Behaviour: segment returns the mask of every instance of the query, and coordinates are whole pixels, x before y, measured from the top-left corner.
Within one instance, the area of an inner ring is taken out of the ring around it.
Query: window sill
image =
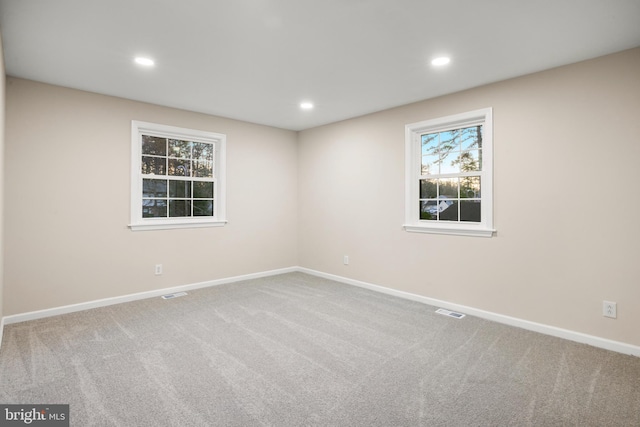
[[[435,234],[455,235],[460,236],[485,237],[492,237],[496,230],[477,226],[476,227],[472,226],[456,224],[434,224],[426,225],[406,224],[402,226],[407,232],[411,232]]]
[[[148,222],[144,223],[128,224],[129,228],[133,231],[161,230],[174,229],[199,228],[210,227],[217,227],[226,225],[227,221],[226,220],[208,221],[182,221],[178,220],[176,221]]]

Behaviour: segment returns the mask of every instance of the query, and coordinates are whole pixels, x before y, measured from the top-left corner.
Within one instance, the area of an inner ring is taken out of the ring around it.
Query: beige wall
[[[297,217],[297,133],[278,129],[63,88],[9,77],[7,85],[6,182],[5,288],[4,316],[99,299],[288,267],[297,265],[296,229]],[[130,210],[130,139],[132,119],[227,134],[227,214],[229,222],[225,227],[135,232],[128,229]],[[164,275],[154,276],[155,263],[163,263]]]
[[[636,187],[640,180],[640,49],[633,50],[301,132],[299,136],[299,232],[298,234],[300,266],[480,309],[640,346],[640,262],[640,201]],[[491,239],[408,233],[403,231],[404,209],[404,125],[410,123],[486,107],[494,107],[494,216],[497,235]],[[602,317],[602,303],[604,299],[618,302],[618,320]],[[350,266],[342,265],[343,255],[350,255]]]

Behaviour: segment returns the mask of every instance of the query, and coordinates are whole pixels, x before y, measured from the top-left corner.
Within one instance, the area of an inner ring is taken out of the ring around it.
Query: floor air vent
[[[466,316],[465,315],[461,313],[451,311],[441,308],[437,310],[436,309],[436,313],[459,319],[460,319]]]
[[[161,296],[162,299],[170,299],[187,295],[187,293],[185,292],[176,292],[178,293],[169,294]]]

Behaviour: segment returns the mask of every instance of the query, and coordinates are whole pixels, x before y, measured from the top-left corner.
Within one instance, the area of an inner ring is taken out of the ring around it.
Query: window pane
[[[437,180],[428,179],[430,180],[420,180],[420,199],[433,199],[437,198]]]
[[[213,161],[197,160],[193,160],[193,176],[197,177],[212,178],[213,176]]]
[[[205,143],[193,142],[193,153],[192,158],[195,160],[199,160],[204,161],[213,162],[214,158],[214,145],[209,143]]]
[[[158,217],[167,217],[167,204],[166,200],[155,200],[143,199],[142,208],[142,214],[143,218]]]
[[[483,148],[481,147],[482,140],[482,126],[473,126],[475,127],[466,128],[462,129],[462,150],[475,149]]]
[[[440,165],[440,174],[451,173],[459,173],[460,171],[459,161],[458,159],[461,154],[457,151],[447,152]]]
[[[169,197],[174,198],[191,198],[191,181],[173,180],[169,180]]]
[[[193,216],[213,216],[213,200],[193,200]]]
[[[166,147],[167,139],[165,138],[155,137],[146,135],[142,135],[142,154],[157,155],[162,156],[166,156]]]
[[[437,201],[420,201],[420,220],[437,220]]]
[[[190,176],[190,160],[174,159],[168,159],[168,175],[175,176]]]
[[[439,213],[439,220],[442,221],[458,221],[458,201],[451,203],[443,210]]]
[[[466,177],[460,178],[460,198],[481,198],[480,176],[474,177]]]
[[[181,140],[169,139],[169,157],[186,158],[191,158],[191,142]]]
[[[458,198],[458,178],[445,178],[439,180],[439,198]]]
[[[193,198],[214,198],[214,182],[206,182],[195,181],[193,184]]]
[[[460,208],[460,221],[479,222],[481,221],[481,203],[478,199],[478,201],[461,201]]]
[[[143,179],[143,197],[167,197],[167,180],[149,179]]]
[[[470,151],[462,152],[455,161],[458,165],[461,172],[479,171],[481,168],[478,150],[472,150]]]
[[[428,154],[436,154],[437,152],[439,140],[439,136],[438,132],[433,134],[427,134],[421,135],[421,149],[423,155]]]
[[[438,174],[439,172],[439,157],[436,155],[422,155],[421,175]]]
[[[190,201],[184,200],[169,200],[169,217],[191,217],[191,205]]]
[[[152,175],[165,175],[166,158],[160,157],[156,157],[142,156],[141,170],[143,174]]]

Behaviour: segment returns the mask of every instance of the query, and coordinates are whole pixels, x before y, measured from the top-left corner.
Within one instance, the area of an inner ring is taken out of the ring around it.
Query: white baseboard
[[[292,272],[300,272],[356,286],[433,306],[440,307],[504,324],[597,347],[621,353],[640,357],[640,347],[633,345],[534,322],[486,311],[449,302],[426,297],[365,282],[301,267],[290,267],[280,269],[185,285],[97,300],[76,304],[8,316],[0,318],[0,346],[2,342],[3,328],[5,324],[11,324],[106,306],[148,298],[156,297],[172,293],[197,289]]]
[[[500,323],[540,333],[621,353],[640,357],[640,347],[633,345],[547,325],[499,314],[414,294],[335,275],[300,267],[297,271],[356,286],[433,306],[440,307]]]
[[[276,275],[298,271],[298,267],[291,267],[280,269],[243,275],[179,286],[137,293],[91,301],[47,309],[12,315],[2,318],[5,324],[10,324],[43,318],[80,311],[143,299],[157,297],[168,294],[231,283],[241,281]]]

